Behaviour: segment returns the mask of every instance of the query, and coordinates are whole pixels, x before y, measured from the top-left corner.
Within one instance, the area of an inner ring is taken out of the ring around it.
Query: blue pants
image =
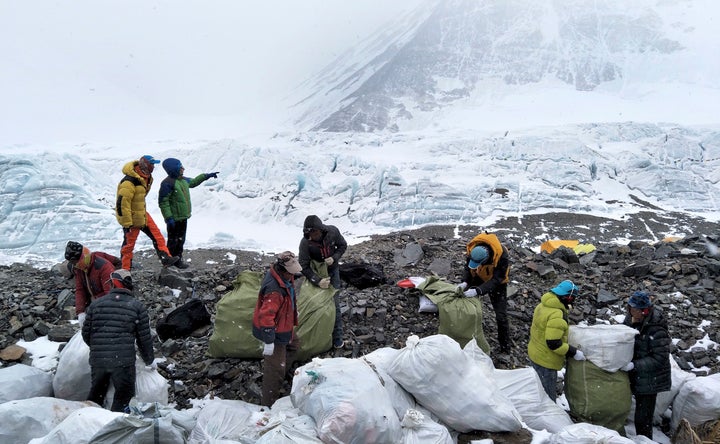
[[[557,397],[557,370],[549,369],[532,362],[532,366],[535,370],[538,375],[542,385],[545,391],[552,401],[555,402]]]

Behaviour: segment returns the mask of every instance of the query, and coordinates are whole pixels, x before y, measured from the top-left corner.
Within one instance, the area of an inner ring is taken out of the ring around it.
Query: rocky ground
[[[671,352],[682,368],[704,375],[720,371],[720,350],[714,342],[720,342],[720,258],[716,250],[718,225],[680,214],[659,214],[647,211],[621,221],[567,213],[506,219],[489,228],[507,244],[512,260],[509,306],[514,347],[510,357],[494,354],[497,343],[494,315],[487,299],[482,300],[485,311],[483,325],[497,368],[510,368],[528,365],[526,349],[532,312],[541,295],[562,279],[571,279],[582,287],[582,295],[570,314],[573,322],[614,322],[624,312],[623,299],[637,289],[646,289],[656,296],[656,303],[668,314],[671,336],[676,339]],[[455,283],[460,281],[464,244],[478,232],[477,226],[433,226],[376,236],[350,247],[342,261],[380,265],[385,273],[386,283],[361,290],[345,283],[342,292],[344,298],[345,348],[322,355],[354,357],[384,346],[401,348],[410,334],[425,336],[437,333],[437,315],[418,312],[418,290],[400,288],[394,283],[406,277],[436,275]],[[191,266],[188,270],[162,269],[156,257],[146,252],[136,255],[134,277],[140,299],[148,306],[152,324],[192,297],[201,298],[212,315],[219,300],[232,288],[232,282],[241,270],[263,270],[272,261],[272,255],[223,249],[186,251]],[[66,341],[78,327],[67,321],[74,316],[72,285],[52,270],[40,270],[20,264],[0,268],[0,351],[15,343],[18,339],[33,340],[36,336],[49,335],[52,340]],[[180,408],[189,407],[189,400],[210,395],[258,403],[261,379],[260,360],[218,359],[205,356],[213,326],[206,327],[185,338],[156,343],[157,354],[166,357],[159,371],[171,381],[170,399]],[[594,252],[578,256],[570,250],[560,249],[551,254],[539,253],[539,245],[546,239],[574,239],[597,246]],[[27,355],[0,352],[4,365],[27,361]],[[685,237],[674,242],[662,241],[667,234],[681,233]],[[298,245],[289,245],[288,250],[296,250]],[[613,242],[624,238],[625,245]]]

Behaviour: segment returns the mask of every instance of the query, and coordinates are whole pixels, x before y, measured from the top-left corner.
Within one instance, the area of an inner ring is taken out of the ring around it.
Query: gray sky
[[[140,138],[166,126],[170,128],[189,116],[210,116],[244,121],[247,127],[262,127],[261,116],[273,110],[275,100],[351,47],[367,38],[380,27],[419,4],[420,0],[391,2],[378,0],[353,1],[285,0],[241,1],[157,1],[137,0],[121,1],[75,0],[68,2],[0,0],[0,59],[4,68],[0,71],[0,122],[0,144],[45,141],[114,139],[123,136],[113,130],[129,119],[125,133]],[[218,127],[227,127],[227,122],[217,121]]]

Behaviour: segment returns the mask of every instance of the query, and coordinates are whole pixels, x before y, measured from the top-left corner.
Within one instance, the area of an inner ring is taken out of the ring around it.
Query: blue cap
[[[141,157],[149,163],[154,164],[159,164],[160,162],[160,160],[155,159],[153,156],[149,155],[145,155]]]
[[[579,289],[572,281],[568,280],[564,280],[551,290],[555,294],[560,297],[566,297],[570,296],[574,298],[579,295]]]
[[[648,293],[643,291],[635,291],[631,296],[628,301],[628,306],[638,309],[644,309],[649,308],[652,304]]]
[[[489,252],[487,247],[481,246],[475,246],[470,253],[470,260],[467,266],[472,269],[476,269],[481,265],[487,260],[489,256]]]

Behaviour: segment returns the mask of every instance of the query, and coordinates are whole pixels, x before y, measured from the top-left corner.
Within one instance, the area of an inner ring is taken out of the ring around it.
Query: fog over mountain
[[[6,26],[25,37],[23,50],[6,42],[0,46],[16,63],[1,75],[3,104],[0,142],[0,263],[25,262],[46,266],[62,258],[62,245],[71,238],[118,254],[122,233],[112,211],[123,164],[144,155],[181,158],[188,176],[219,170],[220,177],[192,190],[193,208],[186,247],[226,247],[274,251],[296,248],[303,219],[310,213],[340,227],[351,241],[375,233],[430,224],[472,224],[489,228],[497,218],[562,210],[616,217],[642,210],[686,212],[713,220],[719,218],[720,146],[720,41],[716,33],[720,5],[712,1],[553,1],[422,1],[386,17],[377,4],[374,32],[364,29],[360,41],[345,37],[346,47],[332,63],[283,71],[273,69],[263,90],[247,76],[234,83],[226,81],[240,59],[252,61],[242,68],[253,72],[287,63],[288,53],[250,54],[283,28],[270,20],[263,38],[250,34],[263,27],[233,26],[233,38],[223,47],[228,28],[218,25],[222,19],[252,21],[253,8],[206,8],[203,21],[193,23],[187,3],[170,15],[162,4],[146,5],[158,14],[121,15],[111,44],[87,52],[81,47],[110,26],[110,12],[87,9],[63,12],[66,21],[43,20],[45,33],[33,32],[5,18]],[[82,32],[73,38],[76,53],[62,66],[60,56],[49,61],[47,49],[63,38],[74,18]],[[108,61],[128,56],[127,40],[132,41],[131,74],[109,78],[107,69],[93,65],[100,53]],[[182,71],[172,82],[164,83],[160,74],[188,66],[182,54],[202,54],[204,70]],[[165,174],[158,165],[148,200],[149,212],[164,229],[157,203],[157,189]],[[32,24],[30,6],[15,5],[10,13]],[[140,46],[127,25],[135,22],[146,41]],[[57,84],[47,101],[37,85]],[[309,34],[304,49],[317,48],[318,36]],[[165,65],[157,64],[146,48],[154,48]],[[189,28],[207,39],[187,38]],[[341,22],[349,17],[328,9]],[[94,29],[83,28],[80,23],[95,23]],[[253,96],[274,87],[273,94]],[[258,122],[257,134],[247,130]]]

